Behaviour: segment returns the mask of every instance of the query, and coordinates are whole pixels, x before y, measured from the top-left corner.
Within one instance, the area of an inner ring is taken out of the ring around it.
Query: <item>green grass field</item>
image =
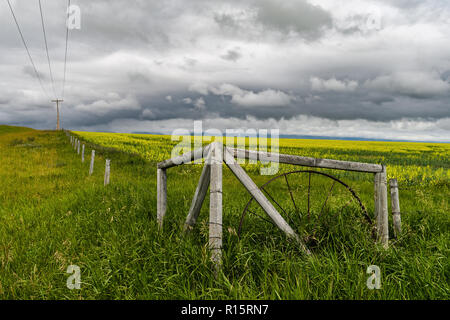
[[[450,179],[450,144],[302,140],[281,140],[280,152],[309,156],[387,164],[389,178],[395,177],[399,179],[403,230],[402,236],[390,240],[390,247],[387,251],[373,241],[368,225],[353,215],[356,211],[351,205],[344,215],[332,218],[340,204],[339,200],[331,201],[326,208],[317,243],[312,247],[313,255],[306,257],[272,225],[256,217],[247,216],[240,240],[236,234],[241,213],[250,197],[228,169],[224,166],[224,256],[222,272],[215,279],[207,250],[208,234],[208,198],[203,208],[197,226],[191,234],[183,236],[182,229],[201,170],[200,165],[189,165],[168,169],[168,210],[163,230],[159,232],[156,221],[156,162],[169,157],[174,144],[169,137],[159,136],[75,132],[86,144],[86,160],[83,164],[63,132],[43,131],[0,125],[0,299],[450,299],[450,216],[448,206]],[[320,170],[335,175],[347,183],[357,192],[367,209],[369,215],[373,216],[373,176],[365,174]],[[67,267],[73,264],[81,267],[81,290],[70,290],[66,287]],[[380,266],[382,289],[368,290],[366,268],[373,264]],[[245,165],[246,169],[259,186],[271,177],[259,175],[259,165]],[[105,158],[111,159],[111,184],[104,188],[103,181]],[[327,181],[318,179],[311,185],[316,195],[323,193]],[[94,175],[88,176],[91,149],[96,150]],[[286,191],[274,184],[274,197],[286,200]],[[281,165],[280,172],[291,171],[294,167]],[[305,193],[300,184],[294,189],[300,194]],[[390,220],[390,236],[394,232]]]

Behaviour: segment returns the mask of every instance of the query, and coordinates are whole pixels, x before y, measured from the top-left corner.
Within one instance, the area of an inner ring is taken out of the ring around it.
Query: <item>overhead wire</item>
[[[69,9],[71,4],[71,0],[68,0],[67,10],[66,25],[66,36],[65,49],[64,66],[63,81],[62,90],[61,99],[64,99],[65,90],[66,76],[67,54],[68,52],[69,28],[68,23],[69,13]]]
[[[50,77],[52,88],[55,99],[57,98],[54,84],[54,80],[51,65],[50,58],[49,54],[48,45],[46,34],[45,27],[43,12],[41,2],[41,0],[39,0],[38,3],[39,3],[39,7],[41,19],[42,28],[43,32],[45,46],[48,64]]]
[[[13,9],[9,0],[6,0],[10,9],[12,15],[19,33],[20,37],[25,48],[30,61],[33,68],[36,76],[44,93],[44,94],[50,101],[50,97],[45,89],[44,85],[43,85],[41,77],[38,71],[30,53],[29,49],[27,45],[21,29]]]

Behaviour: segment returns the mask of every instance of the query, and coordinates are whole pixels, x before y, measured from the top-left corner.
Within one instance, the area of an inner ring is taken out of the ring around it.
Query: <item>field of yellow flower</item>
[[[403,142],[344,141],[340,140],[280,139],[279,146],[280,153],[330,159],[385,164],[387,168],[388,178],[397,178],[400,184],[406,185],[413,184],[448,184],[450,180],[450,144]],[[80,137],[92,143],[117,149],[125,152],[138,154],[150,161],[160,161],[170,158],[172,149],[179,141],[172,141],[170,136],[139,134],[80,132],[75,132]]]

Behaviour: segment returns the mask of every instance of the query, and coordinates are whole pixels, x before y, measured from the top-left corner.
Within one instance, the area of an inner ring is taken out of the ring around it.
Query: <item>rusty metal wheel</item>
[[[352,188],[336,177],[319,171],[307,170],[299,170],[281,174],[271,179],[262,185],[260,189],[297,234],[303,238],[309,247],[313,247],[319,245],[326,235],[330,233],[330,225],[339,220],[348,225],[366,223],[368,227],[373,229],[372,222],[362,201]],[[244,228],[250,228],[257,223],[256,218],[269,223],[273,223],[252,196],[245,207],[239,223],[238,236],[240,237]]]

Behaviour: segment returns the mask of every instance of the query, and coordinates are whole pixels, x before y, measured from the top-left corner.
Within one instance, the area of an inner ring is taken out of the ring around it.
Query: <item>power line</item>
[[[42,27],[45,45],[46,52],[47,56],[49,70],[52,87],[54,96],[56,97],[53,74],[52,72],[50,60],[48,46],[45,28],[43,13],[41,4],[41,0],[39,0],[39,6],[41,18]]]
[[[68,46],[69,30],[68,23],[69,13],[69,9],[71,4],[71,0],[68,0],[67,12],[66,25],[66,38],[65,49],[64,68],[64,72],[63,81],[61,98],[62,98],[63,100],[65,91],[66,73],[66,68],[67,58]]]
[[[20,27],[17,19],[14,13],[14,11],[11,5],[9,0],[6,0],[9,6],[12,15],[16,25],[22,41],[34,70],[35,74],[39,81],[41,87],[45,95],[50,99],[48,94],[43,85],[41,78],[39,74],[32,58]]]

